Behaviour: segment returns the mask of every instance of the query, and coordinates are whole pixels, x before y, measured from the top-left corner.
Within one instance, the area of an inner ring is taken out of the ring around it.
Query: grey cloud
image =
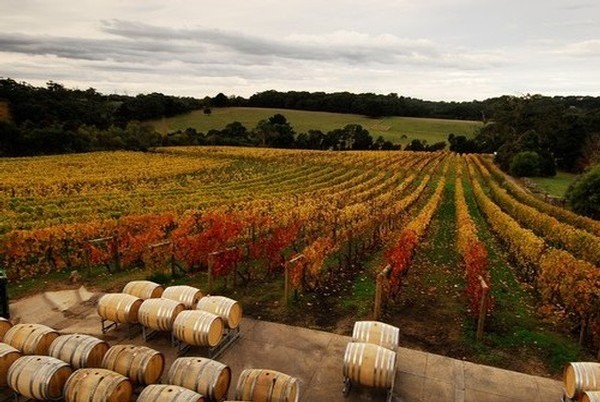
[[[53,55],[64,58],[92,61],[104,61],[109,60],[124,63],[168,62],[174,60],[193,65],[230,64],[245,66],[264,66],[278,64],[283,60],[298,61],[308,61],[352,65],[409,65],[469,69],[481,69],[503,62],[500,56],[491,54],[441,51],[441,47],[424,40],[409,40],[390,35],[371,35],[342,31],[320,36],[310,35],[298,35],[275,39],[246,34],[242,32],[203,28],[181,29],[151,26],[146,24],[113,20],[102,23],[102,31],[112,36],[107,38],[77,38],[56,36],[0,33],[0,50],[35,55]]]
[[[349,42],[339,46],[320,43],[304,43],[287,39],[271,39],[247,34],[240,32],[201,28],[187,29],[178,29],[152,26],[145,24],[115,20],[104,23],[103,30],[108,33],[135,40],[184,41],[191,43],[203,43],[218,46],[248,55],[276,57],[291,59],[314,60],[343,60],[356,63],[373,61],[383,63],[391,63],[395,57],[413,58],[416,56],[435,57],[436,53],[431,46],[420,41],[406,41],[400,46],[377,46],[377,38],[373,38],[367,43],[358,44]]]

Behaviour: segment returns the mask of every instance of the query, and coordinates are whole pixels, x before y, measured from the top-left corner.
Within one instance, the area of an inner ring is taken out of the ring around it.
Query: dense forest
[[[0,156],[32,155],[119,149],[145,150],[160,145],[208,144],[333,149],[399,149],[394,144],[372,137],[363,127],[352,125],[325,133],[315,130],[297,134],[282,115],[276,115],[249,129],[235,122],[222,129],[200,134],[192,128],[162,137],[140,121],[172,116],[203,108],[209,114],[210,108],[234,106],[281,108],[361,114],[372,117],[395,115],[399,116],[482,120],[487,124],[471,139],[449,133],[450,149],[457,152],[497,152],[497,163],[506,171],[519,175],[553,175],[557,167],[569,171],[581,171],[599,162],[600,148],[600,97],[550,97],[538,95],[506,96],[471,102],[435,102],[400,96],[394,93],[386,95],[342,93],[265,91],[245,98],[221,94],[201,99],[171,96],[155,93],[133,96],[101,94],[94,89],[69,89],[55,82],[49,82],[46,87],[36,87],[9,79],[0,79]],[[406,147],[410,150],[434,150],[443,148],[444,143],[427,146],[416,140]]]

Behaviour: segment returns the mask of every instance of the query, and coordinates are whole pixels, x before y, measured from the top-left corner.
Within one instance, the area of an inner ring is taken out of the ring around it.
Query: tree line
[[[162,146],[203,145],[221,145],[308,149],[321,150],[388,150],[401,149],[400,146],[383,139],[380,135],[376,140],[372,137],[368,130],[357,124],[349,124],[342,128],[335,129],[325,133],[320,130],[310,130],[305,133],[296,133],[292,126],[282,114],[276,114],[267,119],[259,121],[254,128],[248,129],[238,121],[230,123],[222,130],[213,129],[205,133],[199,133],[193,128],[178,131],[167,134],[163,139]]]
[[[266,120],[250,130],[233,123],[221,130],[212,130],[207,133],[196,133],[191,129],[161,137],[143,124],[134,122],[172,116],[204,108],[206,112],[215,107],[240,106],[309,110],[360,114],[373,117],[396,115],[401,116],[481,120],[486,124],[472,139],[447,133],[451,150],[462,153],[477,152],[496,153],[496,160],[502,169],[517,175],[553,175],[557,168],[573,172],[582,171],[600,162],[600,97],[550,97],[538,95],[507,96],[467,102],[435,102],[406,97],[393,93],[382,95],[370,93],[354,94],[347,92],[330,93],[269,90],[252,95],[247,99],[237,96],[227,96],[222,93],[202,99],[170,96],[158,93],[142,94],[135,96],[101,94],[94,89],[69,89],[55,82],[48,82],[46,87],[36,87],[9,79],[0,79],[0,121],[3,103],[10,117],[0,122],[0,155],[31,155],[117,149],[146,150],[153,146],[185,143],[309,148],[314,149],[399,149],[381,138],[368,140],[361,126],[341,128],[328,133],[312,130],[305,133],[296,133],[276,118]],[[406,150],[434,150],[443,148],[445,144],[428,144],[415,139]]]

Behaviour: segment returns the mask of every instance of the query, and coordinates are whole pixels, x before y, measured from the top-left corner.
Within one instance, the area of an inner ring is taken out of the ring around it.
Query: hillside
[[[231,108],[214,108],[209,116],[205,115],[201,110],[164,119],[150,121],[156,130],[162,134],[179,130],[184,130],[189,127],[205,133],[212,129],[221,129],[231,122],[240,121],[246,128],[251,129],[256,126],[257,122],[278,113],[284,115],[294,128],[297,133],[305,132],[311,129],[317,129],[325,132],[351,124],[359,124],[366,128],[375,139],[380,135],[385,139],[396,143],[407,144],[413,139],[427,140],[429,144],[446,140],[449,133],[471,137],[476,129],[481,127],[482,123],[474,121],[453,120],[401,117],[388,117],[376,119],[358,115],[281,109],[259,108],[229,107]]]

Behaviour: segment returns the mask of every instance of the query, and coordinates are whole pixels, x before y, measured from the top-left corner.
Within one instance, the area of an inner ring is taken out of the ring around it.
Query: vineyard
[[[43,276],[75,270],[101,276],[90,282],[107,290],[124,275],[178,281],[237,295],[252,316],[343,332],[356,318],[371,318],[375,304],[384,320],[400,327],[403,344],[538,374],[555,373],[564,362],[597,353],[600,342],[600,223],[538,200],[509,179],[485,156],[460,156],[449,153],[385,152],[320,152],[270,149],[175,147],[148,153],[113,152],[31,158],[0,159],[0,266],[5,269],[12,287]],[[514,362],[515,353],[522,355],[527,362]]]

